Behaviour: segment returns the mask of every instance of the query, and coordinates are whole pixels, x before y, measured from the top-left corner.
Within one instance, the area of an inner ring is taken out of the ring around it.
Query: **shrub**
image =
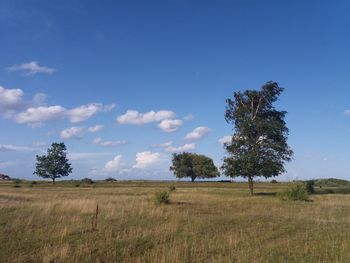
[[[88,178],[83,178],[81,181],[81,183],[89,184],[93,184],[94,182],[92,179]]]
[[[176,189],[175,185],[170,185],[168,188],[170,192],[172,192],[176,190]]]
[[[107,182],[116,182],[117,180],[111,177],[109,177],[104,180]]]
[[[16,184],[20,184],[22,181],[23,180],[17,179],[13,179],[13,183]]]
[[[31,181],[32,186],[33,185],[36,185],[37,183],[37,181]]]
[[[306,181],[306,186],[305,184],[306,190],[309,194],[313,194],[315,192],[314,189],[314,184],[315,184],[314,180],[310,180]]]
[[[308,199],[308,194],[305,185],[301,183],[293,183],[288,189],[282,192],[279,192],[278,195],[279,199],[283,201],[307,201]]]
[[[155,203],[158,204],[168,204],[170,201],[170,193],[167,191],[159,191],[161,192],[156,192],[155,195]]]
[[[75,187],[80,187],[80,184],[75,184]]]
[[[274,179],[270,181],[272,182],[270,183],[274,184],[278,183],[277,180]]]

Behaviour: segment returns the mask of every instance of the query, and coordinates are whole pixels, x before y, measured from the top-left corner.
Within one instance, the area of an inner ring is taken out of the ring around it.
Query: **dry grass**
[[[269,195],[286,187],[282,184],[256,184],[256,192],[266,193],[249,198],[245,184],[209,183],[175,183],[177,191],[171,192],[171,204],[158,206],[153,203],[154,193],[160,190],[166,190],[170,183],[152,182],[124,182],[111,184],[97,183],[95,187],[83,188],[76,188],[68,184],[59,184],[54,187],[44,184],[39,184],[32,187],[13,188],[0,183],[0,262],[168,262],[350,262],[350,195],[314,195],[311,202],[281,202],[275,196]],[[94,232],[91,228],[91,221],[98,203],[99,204],[98,227]]]

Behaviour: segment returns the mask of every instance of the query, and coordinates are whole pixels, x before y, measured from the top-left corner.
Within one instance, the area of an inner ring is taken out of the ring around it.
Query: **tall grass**
[[[96,184],[96,188],[78,187],[59,184],[55,186],[39,184],[32,188],[26,187],[17,188],[0,186],[0,262],[239,262],[350,262],[350,234],[348,230],[350,222],[350,195],[313,195],[313,202],[281,202],[273,195],[248,196],[246,184],[200,183],[176,183],[176,190],[171,195],[172,202],[165,206],[156,206],[153,202],[154,193],[168,187],[166,183],[148,182],[120,182],[103,185]],[[287,186],[283,184],[256,183],[256,193],[270,193],[283,191]],[[91,232],[91,220],[95,215],[98,202],[98,223],[95,230]]]

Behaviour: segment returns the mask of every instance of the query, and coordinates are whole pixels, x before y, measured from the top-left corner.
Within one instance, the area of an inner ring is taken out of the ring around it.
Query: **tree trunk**
[[[55,183],[55,178],[52,179],[53,183],[54,185]]]
[[[197,177],[191,177],[191,182],[194,182],[196,178]]]
[[[249,192],[251,196],[254,194],[253,191],[253,178],[252,177],[248,177],[249,188]]]

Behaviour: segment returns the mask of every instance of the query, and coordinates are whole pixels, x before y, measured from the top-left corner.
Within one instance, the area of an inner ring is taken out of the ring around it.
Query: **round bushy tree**
[[[176,178],[191,178],[192,183],[195,179],[199,178],[203,179],[208,178],[214,178],[220,176],[218,169],[214,164],[213,160],[205,155],[201,155],[193,153],[184,152],[179,154],[173,154],[172,161],[172,165],[169,169],[174,172]]]
[[[41,156],[37,155],[36,157],[37,161],[36,166],[36,171],[32,174],[35,174],[43,178],[48,178],[52,180],[53,184],[55,184],[55,180],[60,177],[67,176],[72,172],[72,168],[70,163],[66,156],[66,147],[64,143],[52,143],[51,147],[47,151],[47,155],[43,155]]]

